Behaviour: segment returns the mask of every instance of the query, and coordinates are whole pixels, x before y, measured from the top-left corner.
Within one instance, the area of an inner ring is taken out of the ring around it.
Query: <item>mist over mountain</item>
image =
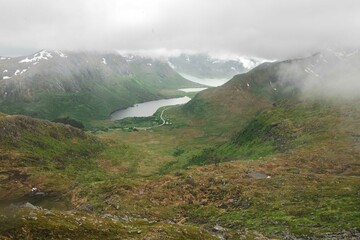
[[[237,74],[246,72],[267,60],[258,58],[244,57],[222,58],[216,57],[212,57],[207,54],[181,54],[180,56],[174,57],[170,57],[168,60],[171,66],[177,71],[184,74],[189,75],[200,78],[230,78]]]
[[[360,53],[358,49],[346,50],[340,50],[326,49],[307,58],[289,61],[283,63],[278,70],[279,81],[283,84],[291,84],[296,86],[301,89],[302,93],[305,97],[334,98],[340,97],[343,98],[356,98],[360,97],[360,67]]]
[[[145,57],[132,55],[122,56],[117,53],[77,52],[55,51],[43,50],[32,55],[12,58],[6,57],[0,57],[0,110],[8,113],[25,114],[52,119],[69,116],[78,118],[82,120],[107,118],[111,112],[141,102],[179,95],[178,88],[201,86],[183,78],[169,66],[167,62]]]
[[[172,240],[278,239],[283,240],[360,240],[360,0],[355,0],[225,0],[105,0],[30,0],[0,0],[0,239],[73,240],[83,239]]]
[[[223,125],[228,126],[227,122],[231,118],[243,125],[247,120],[251,119],[256,111],[260,111],[271,108],[273,103],[274,104],[291,99],[295,101],[302,101],[306,99],[311,99],[339,101],[343,99],[359,99],[360,85],[359,51],[355,49],[343,51],[328,49],[303,58],[274,62],[266,62],[245,73],[236,75],[231,80],[219,87],[205,90],[201,92],[193,99],[183,107],[184,111],[190,113],[206,122],[210,122],[219,126]]]

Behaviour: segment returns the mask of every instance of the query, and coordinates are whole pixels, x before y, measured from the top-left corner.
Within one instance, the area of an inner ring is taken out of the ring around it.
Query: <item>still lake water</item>
[[[113,120],[118,120],[123,119],[129,117],[146,117],[151,116],[161,107],[166,106],[170,106],[175,105],[184,104],[190,101],[192,99],[186,96],[185,97],[166,99],[152,101],[136,104],[132,107],[127,108],[122,110],[119,110],[111,114],[110,119]]]
[[[180,91],[188,93],[197,92],[198,92],[208,89],[206,88],[185,88],[181,89],[177,89]]]
[[[166,99],[152,101],[136,104],[132,107],[127,108],[122,110],[119,110],[111,114],[110,119],[113,120],[120,120],[129,117],[145,117],[152,116],[160,107],[176,105],[184,104],[190,101],[192,99],[186,96],[185,97]],[[211,87],[221,86],[230,79],[203,79],[188,75],[184,74],[181,74],[182,76],[191,81],[195,82]],[[194,92],[199,92],[208,88],[204,87],[202,88],[187,88],[179,89],[177,90],[189,93]]]
[[[230,80],[230,78],[219,78],[221,79],[213,78],[200,78],[193,76],[182,73],[179,73],[181,76],[188,80],[196,83],[200,83],[200,84],[212,87],[216,87],[220,86],[224,84]]]

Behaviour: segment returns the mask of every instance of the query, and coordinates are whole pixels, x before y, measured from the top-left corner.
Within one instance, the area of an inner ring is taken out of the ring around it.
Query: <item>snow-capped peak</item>
[[[26,58],[18,62],[21,63],[25,63],[38,62],[43,59],[44,60],[48,60],[53,57],[50,52],[46,51],[47,50],[43,50],[39,52],[34,54],[32,58],[30,58],[26,57]]]

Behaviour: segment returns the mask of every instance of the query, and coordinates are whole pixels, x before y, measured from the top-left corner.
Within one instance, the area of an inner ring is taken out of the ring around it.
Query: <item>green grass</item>
[[[164,229],[160,235],[181,239],[209,236],[207,232],[200,234],[203,228],[213,232],[214,226],[219,225],[227,229],[222,235],[231,239],[250,238],[257,234],[282,239],[287,231],[297,237],[325,237],[326,233],[355,232],[359,225],[359,150],[358,139],[360,110],[353,102],[307,101],[300,102],[291,100],[276,104],[271,110],[262,111],[232,132],[233,137],[228,139],[215,134],[215,130],[221,132],[223,126],[198,128],[200,121],[180,116],[178,106],[167,110],[164,116],[174,123],[147,131],[124,131],[121,127],[139,124],[147,127],[155,118],[131,119],[109,124],[107,132],[99,132],[94,136],[54,123],[25,119],[16,124],[0,137],[11,158],[3,152],[2,158],[8,159],[5,167],[32,175],[26,180],[48,192],[56,192],[45,201],[35,203],[54,209],[66,209],[70,206],[80,207],[89,203],[94,209],[88,216],[87,229],[95,236],[112,237],[117,228],[122,229],[124,223],[105,226],[109,230],[106,234],[93,223],[100,220],[97,214],[108,213],[117,215],[151,219]],[[22,237],[21,228],[37,237],[51,232],[59,234],[52,226],[60,225],[64,234],[80,238],[90,236],[80,228],[79,235],[71,235],[70,227],[77,229],[74,222],[65,225],[57,218],[52,223],[45,219],[37,223],[26,220],[11,228],[2,229],[2,234],[11,234]],[[124,236],[138,238],[143,235],[132,232],[139,229],[144,233],[152,235],[157,226],[136,222],[130,223]],[[10,189],[13,198],[23,196],[30,185],[19,189],[13,180],[10,186],[3,184],[1,189]],[[251,177],[250,172],[264,173],[272,178],[258,179]],[[12,126],[14,120],[1,115],[4,126]],[[167,221],[185,223],[167,225]],[[16,159],[17,166],[11,165],[11,159]]]

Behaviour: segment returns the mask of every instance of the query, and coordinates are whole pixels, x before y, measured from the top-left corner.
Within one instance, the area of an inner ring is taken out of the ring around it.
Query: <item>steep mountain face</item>
[[[206,54],[183,54],[177,57],[172,57],[168,59],[169,63],[177,72],[199,78],[230,78],[237,74],[246,72],[257,66],[265,61],[264,59],[254,58],[240,57],[232,59],[223,59],[212,57]]]
[[[339,52],[328,50],[323,52],[315,54],[307,58],[297,59],[271,63],[264,63],[250,71],[246,73],[234,76],[232,79],[221,87],[209,89],[201,92],[192,100],[183,107],[184,112],[189,113],[193,116],[200,118],[206,119],[207,122],[216,123],[220,126],[225,119],[233,119],[239,125],[243,124],[253,117],[255,113],[261,110],[269,108],[275,103],[288,98],[296,98],[300,100],[310,97],[320,98],[332,96],[353,97],[358,97],[358,92],[360,89],[360,82],[357,78],[360,74],[360,54],[358,50],[349,52]]]
[[[0,61],[0,111],[16,114],[20,113],[38,117],[50,119],[69,116],[82,120],[107,118],[112,111],[133,105],[134,103],[157,99],[176,95],[177,88],[198,86],[184,79],[164,62],[152,59],[135,56],[129,56],[125,57],[114,53],[103,53],[46,51],[44,50],[27,57],[6,58],[2,57]]]

